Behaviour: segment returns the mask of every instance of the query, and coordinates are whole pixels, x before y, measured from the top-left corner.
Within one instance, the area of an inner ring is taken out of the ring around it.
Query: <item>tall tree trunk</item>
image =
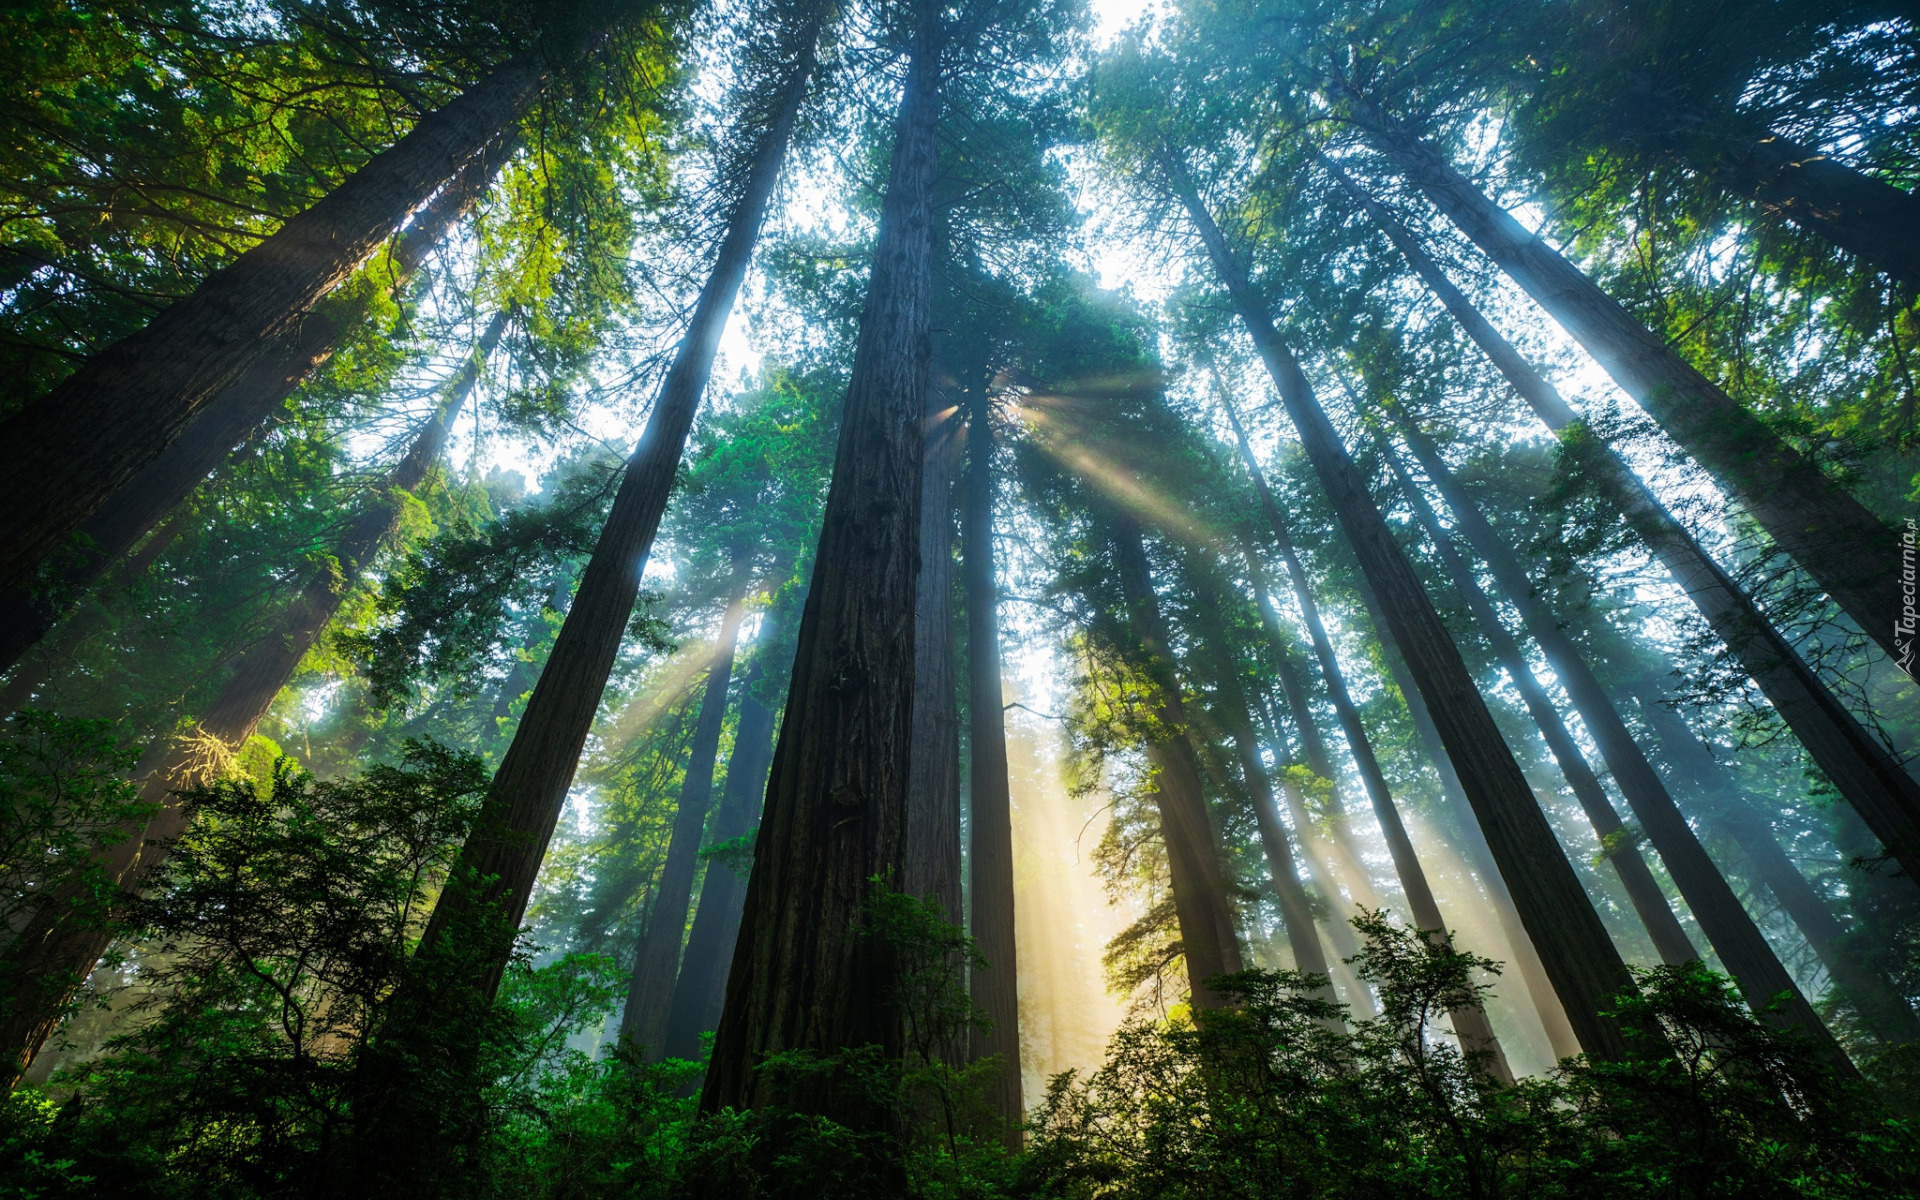
[[[658,1059],[664,1047],[664,1037],[675,990],[699,847],[704,836],[719,742],[722,734],[739,627],[745,615],[744,594],[735,594],[726,607],[707,678],[665,860],[644,932],[637,947],[629,990],[622,1017],[620,1035]]]
[[[176,440],[224,387],[291,335],[309,310],[368,259],[413,213],[507,136],[545,88],[550,72],[542,54],[528,53],[507,64],[432,114],[319,201],[153,318],[144,329],[97,353],[50,393],[0,424],[0,445],[8,449],[0,490],[0,588],[28,588],[37,569],[81,524]]]
[[[762,129],[723,238],[640,442],[627,464],[618,491],[548,660],[493,780],[479,822],[461,851],[454,878],[485,883],[443,891],[422,939],[421,952],[435,953],[453,929],[475,919],[517,930],[574,775],[636,600],[642,573],[672,489],[691,424],[708,381],[717,348],[749,263],[815,65],[817,43],[832,0],[815,0],[786,51],[794,57],[787,80]],[[490,996],[499,984],[511,946],[502,944],[480,970],[475,986]]]
[[[1515,606],[1599,748],[1619,788],[1709,941],[1751,1005],[1766,1019],[1800,1031],[1822,1050],[1833,1066],[1850,1075],[1854,1067],[1801,992],[1717,868],[1633,737],[1581,652],[1545,604],[1536,597],[1523,567],[1445,466],[1432,444],[1397,405],[1391,406],[1410,448],[1453,512],[1457,528],[1483,560],[1509,602]],[[1409,481],[1402,482],[1417,508],[1423,503]]]
[[[1538,236],[1529,233],[1438,153],[1369,99],[1346,88],[1362,126],[1399,169],[1581,345],[1682,447],[1708,470],[1773,538],[1870,637],[1898,659],[1893,632],[1902,607],[1897,578],[1898,542],[1895,532],[1751,412],[1716,386]]]
[[[1595,481],[1759,687],[1813,759],[1912,878],[1920,878],[1920,787],[1816,676],[1793,647],[1613,450],[1598,442],[1557,390],[1516,351],[1449,281],[1411,233],[1329,160],[1322,162],[1392,240],[1424,282],[1536,414],[1586,466]]]
[[[1244,465],[1254,481],[1263,511],[1286,568],[1327,690],[1386,843],[1416,926],[1441,945],[1450,945],[1448,929],[1347,686],[1287,523],[1279,510],[1230,399],[1223,388],[1218,396],[1235,434]],[[1476,1003],[1450,1010],[1450,1018],[1465,1050],[1483,1055],[1487,1069],[1506,1084],[1514,1082],[1509,1064],[1482,1006]]]
[[[13,667],[110,569],[184,501],[231,453],[278,410],[287,398],[364,319],[370,302],[364,294],[306,312],[294,330],[279,338],[215,395],[175,440],[78,526],[83,544],[53,565],[54,576],[36,589],[16,588],[0,593],[0,672]],[[472,162],[406,226],[381,266],[395,292],[415,274],[426,258],[488,188],[512,151],[510,133]],[[131,579],[145,569],[122,572]]]
[[[864,932],[874,881],[900,878],[910,757],[920,490],[929,370],[934,202],[943,35],[938,10],[923,5],[913,39],[868,291],[859,331],[814,574],[800,628],[791,688],[777,748],[724,1009],[700,1103],[705,1110],[757,1107],[770,1100],[769,1083],[755,1068],[766,1055],[799,1048],[827,1053],[874,1045],[890,1060],[903,1052],[903,1031],[893,994],[890,951]],[[860,1127],[889,1124],[893,1119],[831,1080],[804,1085],[791,1102]]]
[[[1117,571],[1129,612],[1129,624],[1144,661],[1137,664],[1155,684],[1156,720],[1167,735],[1149,742],[1146,752],[1155,774],[1154,786],[1193,1006],[1199,1008],[1219,1007],[1225,999],[1206,985],[1214,977],[1238,972],[1243,967],[1229,888],[1205,798],[1196,755],[1189,740],[1177,672],[1169,650],[1158,600],[1153,588],[1140,525],[1129,516],[1116,519],[1114,541]]]
[[[720,1017],[728,968],[736,941],[746,889],[746,875],[716,858],[709,861],[681,965],[663,1043],[664,1055],[693,1061],[700,1055],[699,1035],[714,1029]],[[752,693],[762,671],[757,660],[743,682],[732,756],[728,765],[724,795],[714,820],[712,838],[716,845],[748,835],[757,820],[773,749],[774,713]]]
[[[1282,340],[1181,166],[1170,163],[1169,175],[1268,370],[1360,565],[1384,606],[1387,623],[1430,710],[1530,936],[1545,965],[1584,1049],[1598,1059],[1624,1057],[1628,1047],[1618,1024],[1606,1012],[1613,996],[1632,986],[1631,977],[1584,892],[1460,656],[1315,396],[1295,357]]]
[[[950,923],[964,926],[961,874],[959,718],[953,608],[953,489],[959,421],[950,414],[942,417],[946,397],[938,387],[930,391],[920,518],[920,566],[915,605],[915,686],[909,796],[903,867],[904,890],[910,895],[938,899]]]
[[[124,828],[122,840],[103,855],[101,867],[122,893],[135,893],[150,879],[185,826],[186,811],[172,792],[203,780],[222,755],[236,750],[251,734],[323,632],[367,564],[391,538],[403,514],[403,495],[421,486],[440,454],[452,423],[479,378],[485,357],[501,336],[507,317],[500,313],[488,325],[471,360],[444,390],[437,409],[366,508],[349,525],[333,549],[337,570],[318,573],[283,614],[275,631],[245,653],[225,685],[199,717],[195,739],[163,742],[148,751],[137,770],[143,800],[160,809],[142,828]],[[0,1051],[11,1087],[64,1018],[71,999],[111,943],[115,932],[109,920],[81,913],[74,894],[62,894],[46,900],[0,957]]]
[[[963,535],[968,633],[971,934],[985,965],[972,972],[972,996],[991,1024],[974,1038],[976,1056],[998,1056],[1004,1065],[990,1086],[988,1101],[1004,1123],[1007,1139],[1017,1148],[1024,1114],[1019,1033],[1013,846],[997,612],[997,585],[993,534],[994,448],[990,389],[984,386],[972,393],[966,433],[968,457]]]

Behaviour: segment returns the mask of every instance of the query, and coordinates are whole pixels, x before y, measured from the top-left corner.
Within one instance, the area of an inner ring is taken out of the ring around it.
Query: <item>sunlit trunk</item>
[[[960,420],[946,412],[948,398],[936,387],[930,394],[920,518],[920,566],[915,605],[915,671],[912,746],[903,872],[904,890],[912,896],[937,898],[950,924],[964,925],[961,872],[959,709],[953,602],[953,488]]]

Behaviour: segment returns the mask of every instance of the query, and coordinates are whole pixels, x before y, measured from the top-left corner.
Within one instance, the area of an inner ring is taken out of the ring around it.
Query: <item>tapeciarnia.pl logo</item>
[[[1908,517],[1902,535],[1902,584],[1903,608],[1895,627],[1895,641],[1899,654],[1896,666],[1913,679],[1914,638],[1920,615],[1916,610],[1916,518]]]

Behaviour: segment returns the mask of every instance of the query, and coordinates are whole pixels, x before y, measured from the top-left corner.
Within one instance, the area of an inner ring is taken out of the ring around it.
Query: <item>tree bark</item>
[[[712,1030],[720,1018],[728,967],[738,933],[747,878],[717,859],[709,861],[681,965],[663,1043],[665,1056],[696,1061],[700,1052],[699,1035]],[[712,837],[716,844],[748,835],[757,821],[773,750],[774,712],[752,695],[762,671],[756,661],[743,682],[732,757],[729,761],[723,798],[715,816]]]
[[[904,1037],[888,948],[863,932],[876,878],[889,887],[900,878],[910,759],[920,492],[931,345],[930,314],[942,37],[938,12],[928,5],[919,14],[896,126],[891,166],[816,561],[799,635],[793,678],[774,763],[721,1023],[700,1103],[705,1111],[762,1106],[771,1099],[770,1082],[756,1068],[766,1055],[799,1048],[824,1053],[875,1045],[888,1060],[901,1055]],[[799,1085],[789,1102],[856,1127],[890,1127],[894,1118],[831,1079]]]
[[[150,880],[185,825],[186,813],[173,790],[198,782],[218,767],[219,753],[236,751],[253,732],[306,654],[317,642],[361,572],[397,530],[403,509],[403,494],[418,488],[439,456],[452,423],[479,378],[484,361],[505,328],[506,314],[499,314],[488,325],[470,362],[447,386],[435,411],[404,456],[388,473],[374,500],[352,521],[334,548],[335,569],[313,577],[283,615],[276,631],[247,651],[196,725],[196,740],[160,743],[147,752],[137,770],[143,800],[160,808],[143,828],[127,828],[121,841],[103,856],[102,869],[120,891],[132,894]],[[78,912],[73,894],[50,897],[0,957],[0,1051],[13,1086],[64,1018],[72,996],[89,976],[116,933],[109,921]]]
[[[1854,718],[1764,615],[1610,447],[1595,443],[1588,429],[1553,386],[1506,341],[1445,276],[1411,233],[1329,160],[1321,161],[1397,246],[1419,276],[1541,420],[1581,457],[1598,485],[1762,691],[1817,764],[1911,877],[1920,878],[1920,786]]]
[[[643,435],[627,466],[598,542],[586,566],[557,639],[489,789],[478,824],[462,849],[454,877],[470,884],[443,891],[422,939],[421,952],[434,953],[453,929],[473,919],[517,930],[570,787],[637,597],[640,582],[725,325],[743,280],[815,66],[817,42],[831,3],[817,0],[798,32],[789,77],[761,133],[710,273],[697,300]],[[474,985],[489,996],[497,990],[511,946],[503,945],[480,969]]]
[[[27,588],[40,564],[115,493],[173,443],[223,388],[295,330],[305,314],[365,261],[420,207],[506,136],[542,92],[550,75],[542,55],[530,53],[512,61],[419,122],[393,146],[375,157],[340,186],[159,314],[146,327],[93,356],[48,395],[0,423],[0,442],[9,456],[0,485],[0,588]]]
[[[1243,967],[1231,897],[1214,830],[1207,809],[1196,755],[1188,738],[1176,667],[1169,651],[1162,616],[1149,571],[1141,528],[1130,516],[1115,520],[1114,546],[1117,569],[1142,670],[1155,683],[1155,719],[1165,733],[1145,747],[1154,772],[1153,782],[1194,1008],[1220,1007],[1226,999],[1206,985],[1214,977],[1239,972]]]
[[[1410,448],[1453,511],[1457,528],[1488,566],[1498,586],[1518,611],[1596,743],[1632,811],[1726,969],[1762,1018],[1799,1031],[1821,1050],[1833,1066],[1847,1076],[1856,1073],[1850,1061],[1805,998],[1698,839],[1576,645],[1544,603],[1535,596],[1526,573],[1508,545],[1495,532],[1421,432],[1397,405],[1392,408]],[[1423,503],[1403,476],[1403,485],[1418,508]]]
[[[920,511],[920,572],[915,591],[915,686],[908,811],[905,838],[904,890],[910,895],[937,899],[951,924],[964,926],[961,874],[959,711],[952,596],[954,534],[952,508],[958,420],[938,415],[946,401],[937,387],[930,394]]]
[[[38,589],[14,588],[0,594],[0,672],[12,668],[108,571],[174,510],[330,356],[342,340],[363,322],[368,306],[364,297],[307,312],[294,330],[272,343],[208,403],[176,439],[80,524],[81,545],[54,565],[54,577]],[[385,265],[396,291],[416,272],[429,254],[489,187],[511,152],[510,135],[472,162],[410,222],[394,244]],[[126,572],[130,579],[145,569]]]
[[[1693,367],[1538,236],[1530,234],[1446,160],[1370,100],[1347,89],[1363,127],[1399,169],[1581,345],[1641,405],[1684,450],[1696,459],[1871,638],[1898,660],[1894,631],[1903,609],[1898,584],[1899,543],[1895,532],[1819,468]]]
[[[990,1085],[987,1101],[1001,1118],[1008,1142],[1017,1149],[1024,1117],[1019,1030],[1013,846],[997,612],[997,585],[993,531],[993,476],[994,434],[989,390],[983,386],[971,395],[966,430],[968,459],[963,534],[968,635],[971,934],[985,965],[971,973],[972,997],[990,1023],[973,1038],[976,1057],[998,1056],[1004,1065]]]
[[[1264,514],[1287,571],[1328,692],[1407,899],[1415,927],[1440,944],[1451,947],[1449,932],[1357,709],[1348,690],[1304,568],[1290,536],[1290,530],[1275,501],[1228,394],[1222,389],[1218,397],[1233,429],[1244,464],[1254,482]],[[1450,1018],[1465,1050],[1483,1055],[1486,1068],[1505,1084],[1513,1083],[1512,1071],[1482,1006],[1477,1003],[1450,1010]]]
[[[1631,977],[1584,892],[1460,656],[1316,398],[1296,359],[1279,335],[1184,171],[1176,166],[1169,173],[1242,322],[1258,349],[1364,573],[1384,606],[1387,623],[1427,704],[1530,936],[1543,961],[1584,1049],[1598,1059],[1622,1058],[1627,1052],[1626,1040],[1614,1018],[1604,1014],[1614,996],[1632,986]]]
[[[705,831],[719,741],[722,734],[739,627],[745,615],[744,594],[735,594],[726,607],[707,678],[670,837],[668,850],[644,932],[637,947],[629,990],[622,1017],[620,1036],[645,1049],[655,1061],[663,1056],[664,1038],[675,991],[699,847]]]

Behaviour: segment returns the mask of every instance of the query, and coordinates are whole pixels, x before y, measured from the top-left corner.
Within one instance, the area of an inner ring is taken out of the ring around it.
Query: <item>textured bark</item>
[[[1751,412],[1702,375],[1540,237],[1529,233],[1438,153],[1364,97],[1349,92],[1362,125],[1397,167],[1551,316],[1692,456],[1711,474],[1866,633],[1898,660],[1894,632],[1902,608],[1898,585],[1899,544],[1895,532]]]
[[[644,933],[638,943],[628,994],[622,1016],[620,1035],[660,1059],[676,985],[695,871],[711,798],[719,740],[722,734],[739,628],[745,614],[744,597],[737,594],[727,605],[707,676],[666,856]]]
[[[1793,647],[1613,450],[1593,442],[1587,429],[1556,389],[1504,339],[1449,281],[1409,231],[1328,160],[1325,165],[1395,243],[1417,274],[1549,429],[1580,454],[1595,481],[1759,687],[1814,760],[1910,876],[1920,878],[1920,787],[1816,676]]]
[[[126,562],[130,551],[186,499],[227,456],[257,430],[364,319],[368,303],[361,298],[308,312],[294,330],[263,349],[258,358],[215,396],[173,443],[143,468],[79,526],[80,546],[53,564],[52,577],[35,590],[15,588],[0,594],[0,672],[15,665],[116,562]],[[397,290],[487,189],[511,152],[507,137],[474,160],[412,220],[394,245],[384,266]],[[133,579],[144,571],[144,564],[122,574]],[[143,558],[156,539],[149,538]]]
[[[709,377],[719,342],[748,266],[816,60],[816,44],[829,7],[821,1],[801,31],[787,84],[761,130],[740,195],[645,429],[631,458],[552,651],[498,768],[474,832],[463,846],[454,877],[472,884],[443,892],[423,937],[421,951],[433,953],[455,927],[473,919],[518,929],[638,596],[639,582],[673,486],[688,434]],[[499,986],[508,948],[503,946],[474,982],[488,996]]]
[[[1240,318],[1261,355],[1348,540],[1383,607],[1387,623],[1424,698],[1530,936],[1585,1050],[1599,1059],[1624,1057],[1628,1046],[1615,1020],[1603,1014],[1614,996],[1631,986],[1631,977],[1584,892],[1460,656],[1288,347],[1284,344],[1196,192],[1175,169],[1173,179]]]
[[[1024,1119],[1019,1032],[1013,846],[997,611],[997,587],[993,530],[993,427],[989,392],[983,387],[972,394],[966,434],[968,459],[963,529],[968,653],[971,920],[968,928],[986,965],[971,972],[971,995],[991,1023],[973,1039],[976,1056],[999,1056],[1004,1066],[991,1084],[987,1099],[1002,1120],[1009,1141],[1018,1146],[1020,1122]]]
[[[746,889],[746,877],[719,861],[710,859],[679,972],[663,1044],[665,1056],[693,1060],[699,1058],[701,1034],[713,1030],[721,1015],[727,971],[736,941]],[[748,835],[758,818],[773,750],[774,713],[752,694],[761,671],[756,661],[743,682],[732,757],[729,761],[723,798],[715,816],[711,838],[717,844]]]
[[[311,308],[371,256],[418,209],[510,131],[542,91],[549,73],[540,55],[526,55],[504,66],[419,123],[332,192],[160,313],[143,329],[94,355],[53,391],[0,425],[0,445],[8,448],[0,488],[0,588],[27,587],[39,565],[115,492],[173,443],[224,387],[290,335]]]
[[[1140,527],[1131,517],[1121,517],[1115,521],[1114,544],[1117,570],[1143,670],[1155,685],[1156,722],[1167,733],[1147,745],[1183,950],[1194,1008],[1219,1007],[1225,999],[1205,985],[1210,979],[1243,969],[1231,896],[1206,803],[1196,755],[1189,740],[1176,667],[1168,649],[1161,611],[1153,588]]]
[[[1328,692],[1402,886],[1414,925],[1442,945],[1451,945],[1446,925],[1345,680],[1319,612],[1308,577],[1291,538],[1289,527],[1278,507],[1229,398],[1223,389],[1219,399],[1234,431],[1243,462],[1255,484],[1263,512],[1284,563]],[[1450,1010],[1450,1018],[1464,1048],[1484,1055],[1487,1069],[1505,1083],[1513,1083],[1512,1072],[1483,1007],[1477,1003]]]
[[[915,591],[915,692],[903,887],[909,895],[938,899],[950,923],[963,927],[961,868],[959,715],[953,608],[953,476],[957,454],[956,419],[938,416],[946,401],[936,388],[929,406],[920,519],[920,572]]]
[[[1729,974],[1762,1018],[1801,1031],[1841,1072],[1853,1074],[1852,1064],[1798,988],[1699,841],[1575,643],[1536,595],[1518,559],[1485,519],[1422,433],[1396,409],[1409,446],[1452,510],[1458,528],[1489,568],[1500,590],[1516,608],[1600,750],[1623,796]]]
[[[760,1106],[770,1100],[769,1084],[755,1068],[766,1055],[799,1048],[830,1054],[843,1048],[875,1046],[889,1059],[903,1051],[903,1031],[890,984],[892,969],[887,948],[862,932],[875,879],[899,880],[910,756],[920,489],[931,344],[930,317],[941,42],[938,14],[928,9],[919,18],[895,129],[894,148],[814,572],[799,634],[793,680],[778,742],[722,1018],[700,1103],[706,1111]],[[816,1080],[789,1098],[796,1105],[864,1128],[894,1120],[830,1080]]]
[[[390,470],[374,500],[353,520],[334,547],[335,569],[313,577],[283,615],[274,632],[247,651],[196,725],[197,741],[162,744],[148,751],[137,769],[143,800],[160,808],[143,828],[124,828],[122,840],[103,855],[102,870],[122,892],[134,893],[150,879],[185,826],[185,811],[173,792],[207,777],[210,741],[229,752],[238,748],[251,734],[327,626],[366,565],[391,538],[403,511],[403,495],[420,486],[441,452],[453,420],[479,378],[484,358],[501,336],[506,320],[504,313],[491,321],[471,361],[447,386],[436,409],[403,458]],[[114,931],[107,921],[79,913],[73,895],[65,893],[44,903],[0,958],[0,1055],[12,1069],[12,1086],[62,1020],[69,1001],[112,941]]]

